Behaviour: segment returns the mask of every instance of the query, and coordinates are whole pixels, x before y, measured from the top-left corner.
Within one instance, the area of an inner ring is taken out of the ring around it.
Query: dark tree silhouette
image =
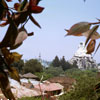
[[[60,62],[58,56],[56,56],[52,62],[52,66],[57,67],[61,66],[60,65]]]

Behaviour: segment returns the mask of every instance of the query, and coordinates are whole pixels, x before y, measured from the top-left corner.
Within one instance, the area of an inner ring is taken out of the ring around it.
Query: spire
[[[41,53],[39,53],[39,59],[38,57],[39,62],[42,62],[41,55]]]

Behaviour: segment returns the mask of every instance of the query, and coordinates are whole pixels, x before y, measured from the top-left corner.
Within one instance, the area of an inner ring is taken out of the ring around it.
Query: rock
[[[98,66],[96,62],[93,58],[91,54],[86,54],[87,50],[86,51],[85,44],[82,42],[81,42],[78,47],[78,49],[74,55],[68,62],[71,64],[75,64],[79,67],[78,68],[83,70],[88,69],[96,68],[96,70]]]

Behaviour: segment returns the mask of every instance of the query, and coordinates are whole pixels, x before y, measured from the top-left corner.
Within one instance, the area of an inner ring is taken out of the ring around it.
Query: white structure
[[[81,57],[85,57],[83,56],[87,57],[91,57],[91,55],[90,54],[86,54],[87,51],[85,47],[85,43],[84,42],[80,42],[79,47],[78,45],[78,50],[76,51],[75,56]]]
[[[98,67],[98,71],[100,72],[100,64]]]
[[[85,43],[83,42],[81,42],[78,47],[78,49],[75,53],[73,57],[72,56],[71,60],[67,61],[72,64],[76,64],[77,65],[79,69],[84,69],[82,70],[86,69],[97,68],[98,66],[96,63],[96,62],[93,58],[91,54],[86,54],[87,51],[85,47]]]

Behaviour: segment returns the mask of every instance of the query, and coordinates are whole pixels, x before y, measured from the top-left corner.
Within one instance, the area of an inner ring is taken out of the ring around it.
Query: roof
[[[60,77],[55,77],[48,79],[48,81],[54,83],[67,84],[71,85],[76,82],[76,80],[72,78],[64,76],[58,76]]]
[[[24,83],[26,82],[22,83],[22,87],[23,86],[30,89],[34,88],[33,84],[31,83]]]
[[[22,74],[21,78],[27,78],[30,79],[28,78],[33,79],[39,79],[38,76],[35,75],[31,73],[28,73],[23,75]]]
[[[34,89],[29,89],[25,87],[21,86],[19,87],[13,86],[13,88],[11,89],[15,97],[19,98],[26,97],[39,96],[41,96],[41,94],[40,90]]]
[[[34,87],[33,84],[29,83],[22,83],[21,85],[16,81],[10,78],[9,79],[12,92],[16,98],[28,97],[37,96],[41,96],[41,93],[39,89],[32,88]],[[5,99],[4,98],[4,100],[5,100]]]
[[[20,78],[24,76],[21,74],[19,74]]]
[[[50,83],[45,83],[37,85],[34,85],[34,88],[41,89],[43,91],[51,91],[62,90],[63,88],[63,86],[58,83],[52,83],[48,82]]]

